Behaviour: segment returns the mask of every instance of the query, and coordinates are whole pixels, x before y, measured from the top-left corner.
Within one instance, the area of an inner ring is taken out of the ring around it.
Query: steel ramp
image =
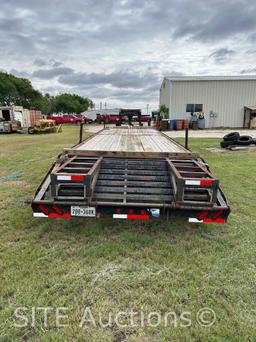
[[[59,168],[53,170],[51,174],[51,193],[53,198],[58,201],[69,200],[74,200],[89,203],[93,202],[102,205],[120,204],[135,205],[142,204],[150,206],[169,206],[174,203],[178,203],[182,205],[202,205],[213,206],[216,201],[215,196],[216,196],[219,183],[210,173],[207,169],[196,160],[192,159],[185,160],[169,159],[144,159],[122,158],[98,158],[75,156],[65,160]]]
[[[68,158],[56,169],[51,172],[51,191],[52,197],[56,200],[79,200],[83,201],[90,197],[96,178],[102,158],[93,157],[89,157],[73,156],[75,157]]]
[[[176,203],[191,205],[189,204],[198,205],[206,204],[212,206],[216,203],[217,197],[217,191],[219,187],[219,180],[214,177],[210,172],[205,164],[203,164],[202,160],[193,159],[183,160],[171,159],[167,158],[166,160],[168,164],[172,179],[172,183],[174,190],[175,195],[174,196]]]
[[[95,189],[92,199],[93,201],[105,203],[116,203],[129,204],[133,203],[158,204],[170,204],[173,200],[172,191],[170,181],[170,177],[165,160],[136,159],[104,158],[101,164]]]

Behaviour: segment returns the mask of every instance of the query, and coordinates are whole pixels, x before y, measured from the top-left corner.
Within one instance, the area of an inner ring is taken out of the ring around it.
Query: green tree
[[[163,113],[164,118],[167,119],[169,115],[169,108],[164,104],[160,106],[160,113]]]
[[[41,110],[45,113],[47,112],[47,102],[43,95],[38,91],[34,89],[30,81],[26,79],[22,78],[18,78],[10,74],[0,72],[0,103],[2,106],[19,105],[29,109],[31,108]]]
[[[18,92],[16,88],[16,86],[10,76],[6,73],[4,73],[0,72],[0,102],[2,106],[6,106],[13,105],[16,101],[18,97]]]
[[[80,113],[88,109],[93,107],[93,102],[86,97],[82,97],[78,95],[74,94],[62,94],[55,97],[47,93],[43,96],[38,90],[34,89],[31,83],[28,79],[15,77],[15,76],[4,72],[0,72],[0,105],[2,106],[19,105],[24,107],[24,108],[41,110],[45,114],[56,112],[64,112],[71,113],[73,112]]]
[[[71,94],[65,93],[55,97],[53,100],[52,109],[51,111],[54,112],[76,113],[80,113],[87,110],[90,106],[91,108],[93,104],[91,100],[85,97],[82,97],[78,95],[74,94]]]

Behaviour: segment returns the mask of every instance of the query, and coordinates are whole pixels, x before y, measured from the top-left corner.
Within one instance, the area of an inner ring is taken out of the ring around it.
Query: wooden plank
[[[151,181],[147,182],[139,181],[131,181],[127,180],[126,183],[128,187],[132,187],[132,186],[136,187],[140,186],[141,187],[162,187],[164,188],[170,186],[170,183],[168,182],[155,182]],[[125,184],[125,180],[121,181],[117,180],[98,180],[97,183],[97,185],[102,186],[122,186]]]
[[[102,157],[98,159],[92,167],[88,173],[88,175],[93,175],[98,169],[99,168],[102,161]]]
[[[187,201],[204,201],[209,202],[209,196],[206,195],[208,194],[186,194],[185,192],[184,196],[184,200]]]
[[[127,166],[130,170],[150,170],[158,172],[165,171],[167,168],[167,166],[165,165],[158,166],[154,167],[155,166],[146,165],[140,164],[142,165],[137,165],[133,164],[131,165],[127,163],[128,164],[105,164],[103,163],[101,167],[103,168],[101,169],[114,169],[118,170],[119,169],[123,169]]]
[[[80,143],[73,146],[72,148],[77,148],[82,145],[84,145],[82,144],[86,141],[90,141],[88,140],[92,139],[106,129],[107,128],[104,128],[99,131],[91,135],[84,140]]]
[[[133,187],[135,188],[129,187],[126,188],[122,187],[116,187],[98,186],[98,184],[97,184],[95,192],[98,193],[124,193],[125,190],[128,193],[155,194],[171,194],[172,192],[170,188],[168,189],[167,187],[166,189],[162,188],[139,188]]]
[[[109,165],[115,164],[119,165],[124,165],[128,164],[130,166],[144,165],[149,166],[161,166],[165,165],[165,160],[159,159],[147,159],[131,158],[133,159],[127,158],[104,158],[103,161],[102,165],[106,165],[111,164]]]
[[[73,150],[86,151],[116,152],[137,153],[171,153],[188,154],[191,152],[166,135],[154,129],[150,128],[140,129],[142,128],[110,128],[99,132],[94,135],[80,144],[73,147]]]
[[[159,202],[171,202],[172,198],[172,196],[170,195],[156,195],[148,194],[150,195],[142,194],[127,194],[127,201],[131,201],[138,200],[152,202],[152,201]]]
[[[84,192],[83,189],[74,189],[76,188],[72,189],[71,188],[69,189],[60,189],[59,192],[59,196],[62,197],[68,196],[70,197],[72,196],[83,197]]]
[[[66,160],[66,161],[55,169],[54,172],[52,170],[52,174],[55,174],[59,172],[64,168],[67,166],[65,165],[67,165],[75,159],[76,158],[75,156],[71,158]]]
[[[67,173],[81,173],[85,174],[91,169],[87,168],[75,167],[70,167],[68,166],[64,168],[61,170],[61,174],[62,172]]]
[[[182,171],[187,172],[199,172],[203,171],[199,168],[192,166],[179,166],[179,171],[182,172]],[[173,164],[176,166],[174,162]]]
[[[132,175],[128,175],[127,178],[127,180],[141,181],[168,181],[169,179],[169,177],[165,176],[144,176]],[[103,174],[99,174],[98,180],[106,180],[108,179],[111,180],[120,180],[124,179],[125,176],[123,175],[117,175]]]
[[[124,174],[122,175],[117,175],[101,174],[103,175],[99,174],[98,179],[99,180],[121,180],[121,181],[125,179],[125,175]]]
[[[89,168],[89,169],[93,166],[94,162],[90,163],[76,162],[72,162],[67,165],[70,167],[76,167],[85,168]]]
[[[64,149],[65,152],[70,156],[97,156],[121,158],[143,158],[147,159],[148,158],[152,159],[154,158],[158,159],[169,158],[175,159],[173,158],[181,159],[194,158],[198,158],[200,154],[194,153],[184,153],[162,152],[135,152],[119,151],[97,150],[86,150],[68,149]]]
[[[36,195],[34,201],[38,201],[42,200],[42,199],[50,185],[51,181],[50,175],[48,175],[45,180],[40,189]]]
[[[156,174],[166,175],[167,177],[168,173],[167,170],[161,170],[157,172],[156,171],[152,172],[152,170],[132,170],[128,169],[127,172],[128,175],[138,174],[139,175],[151,175],[153,174],[158,175]],[[124,172],[124,170],[122,169],[107,169],[101,168],[100,171],[100,175],[103,174],[123,174]]]
[[[127,194],[126,197],[127,201],[139,200],[149,202],[155,201],[156,202],[171,202],[172,198],[172,196],[170,195],[165,195],[139,194]],[[107,200],[111,199],[118,200],[123,200],[125,196],[124,194],[114,194],[98,193],[94,193],[94,194],[93,198],[97,200],[99,199],[102,200]]]
[[[122,194],[116,194],[100,193],[94,193],[93,195],[93,199],[99,199],[104,200],[102,199],[109,200],[113,199],[115,200],[119,200],[123,201],[124,197],[124,196],[123,192]]]
[[[195,178],[200,177],[205,178],[209,178],[208,175],[203,172],[194,172],[180,171],[179,169],[179,171],[182,176],[182,177],[189,178]]]
[[[75,158],[75,162],[79,162],[84,163],[94,164],[98,159],[97,157],[93,158],[78,156]]]

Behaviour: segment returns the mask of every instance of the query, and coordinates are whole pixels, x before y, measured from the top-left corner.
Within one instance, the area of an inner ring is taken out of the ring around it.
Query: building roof
[[[256,111],[256,106],[255,105],[253,106],[245,106],[245,108],[250,110],[251,111]]]
[[[165,80],[172,81],[224,81],[243,80],[256,80],[256,75],[252,75],[232,76],[174,76],[170,75],[165,77]]]

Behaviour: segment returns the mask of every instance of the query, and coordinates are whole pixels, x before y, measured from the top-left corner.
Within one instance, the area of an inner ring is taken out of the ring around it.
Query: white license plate
[[[96,211],[95,207],[87,207],[75,206],[71,206],[71,216],[89,217],[95,217],[96,215]]]

